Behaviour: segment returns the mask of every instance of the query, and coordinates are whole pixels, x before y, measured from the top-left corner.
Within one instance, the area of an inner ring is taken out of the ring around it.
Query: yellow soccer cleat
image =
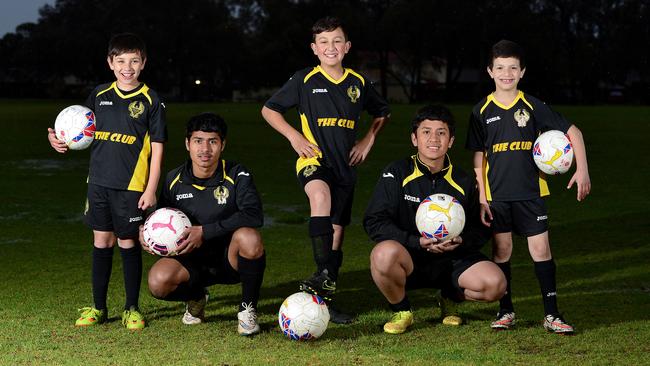
[[[405,311],[395,312],[389,322],[385,323],[383,328],[385,333],[394,334],[400,334],[405,332],[413,323],[413,314],[411,310]]]

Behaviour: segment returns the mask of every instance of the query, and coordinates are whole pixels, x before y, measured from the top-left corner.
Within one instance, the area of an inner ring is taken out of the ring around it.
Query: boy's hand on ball
[[[56,151],[60,153],[65,153],[68,151],[68,147],[66,143],[63,141],[59,140],[56,136],[55,130],[51,128],[48,128],[48,140],[50,143],[52,147]]]
[[[203,242],[202,238],[203,232],[202,226],[193,226],[184,230],[183,238],[178,247],[178,255],[181,255],[189,253],[201,246]]]

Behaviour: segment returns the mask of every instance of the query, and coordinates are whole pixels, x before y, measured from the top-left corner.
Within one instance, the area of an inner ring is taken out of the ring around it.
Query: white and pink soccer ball
[[[574,154],[570,140],[563,132],[556,130],[551,130],[541,134],[536,140],[533,146],[533,159],[538,168],[544,173],[552,175],[562,174],[568,171],[572,165]]]
[[[423,237],[430,238],[434,238],[443,241],[457,237],[462,231],[465,224],[465,212],[460,202],[450,195],[440,193],[429,196],[421,202],[416,213],[416,226]]]
[[[70,150],[79,150],[86,149],[93,141],[96,128],[96,122],[94,112],[90,109],[84,106],[78,105],[72,105],[62,110],[57,116],[55,122],[55,133],[57,138],[65,142]]]
[[[187,228],[191,227],[191,223],[188,217],[181,211],[174,208],[160,208],[153,212],[146,220],[144,224],[143,235],[145,243],[152,252],[160,256],[173,256],[177,254],[177,248],[183,233]]]
[[[291,295],[284,300],[280,308],[278,315],[278,319],[281,330],[285,336],[292,340],[308,340],[315,339],[321,336],[327,328],[330,317],[327,306],[323,300],[317,296],[303,292],[299,292]]]

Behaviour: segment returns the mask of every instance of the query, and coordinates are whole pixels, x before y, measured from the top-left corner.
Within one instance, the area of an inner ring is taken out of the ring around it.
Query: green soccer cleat
[[[400,334],[405,332],[413,323],[413,319],[414,319],[412,311],[403,311],[395,312],[393,316],[389,322],[385,323],[383,328],[385,333],[394,334]]]
[[[75,326],[82,327],[87,326],[91,326],[102,323],[106,321],[106,310],[99,310],[93,307],[85,307],[77,310],[81,313],[79,318],[75,321]]]
[[[127,329],[132,330],[140,330],[145,328],[145,320],[143,316],[139,311],[132,307],[132,308],[128,310],[124,310],[122,317],[122,323]]]
[[[457,305],[459,305],[452,300],[442,296],[438,296],[438,301],[441,311],[442,324],[452,326],[458,326],[462,324],[463,320],[460,316],[458,312]]]

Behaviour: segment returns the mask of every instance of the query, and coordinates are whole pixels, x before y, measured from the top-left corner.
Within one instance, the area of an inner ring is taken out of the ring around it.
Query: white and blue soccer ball
[[[308,340],[315,339],[321,336],[327,328],[330,317],[328,309],[323,299],[317,296],[303,292],[299,292],[291,295],[284,300],[280,308],[278,315],[278,319],[281,330],[285,336],[292,340]]]
[[[55,122],[55,133],[57,138],[65,142],[70,150],[82,150],[87,148],[93,141],[96,128],[96,121],[94,112],[90,109],[84,106],[78,105],[72,105],[62,110],[57,116]]]
[[[180,210],[173,208],[160,208],[153,212],[145,221],[143,231],[143,237],[146,245],[152,252],[160,256],[173,256],[177,254],[178,245],[182,240],[182,235],[185,230],[191,226],[191,222],[187,216]]]
[[[544,173],[552,175],[562,174],[568,171],[573,163],[574,153],[570,140],[563,132],[556,130],[550,130],[539,135],[533,146],[533,159],[538,168]]]
[[[460,202],[452,196],[446,194],[438,193],[429,196],[421,202],[416,213],[416,226],[423,237],[430,238],[434,238],[443,241],[457,237],[462,231],[465,224],[465,212]]]

